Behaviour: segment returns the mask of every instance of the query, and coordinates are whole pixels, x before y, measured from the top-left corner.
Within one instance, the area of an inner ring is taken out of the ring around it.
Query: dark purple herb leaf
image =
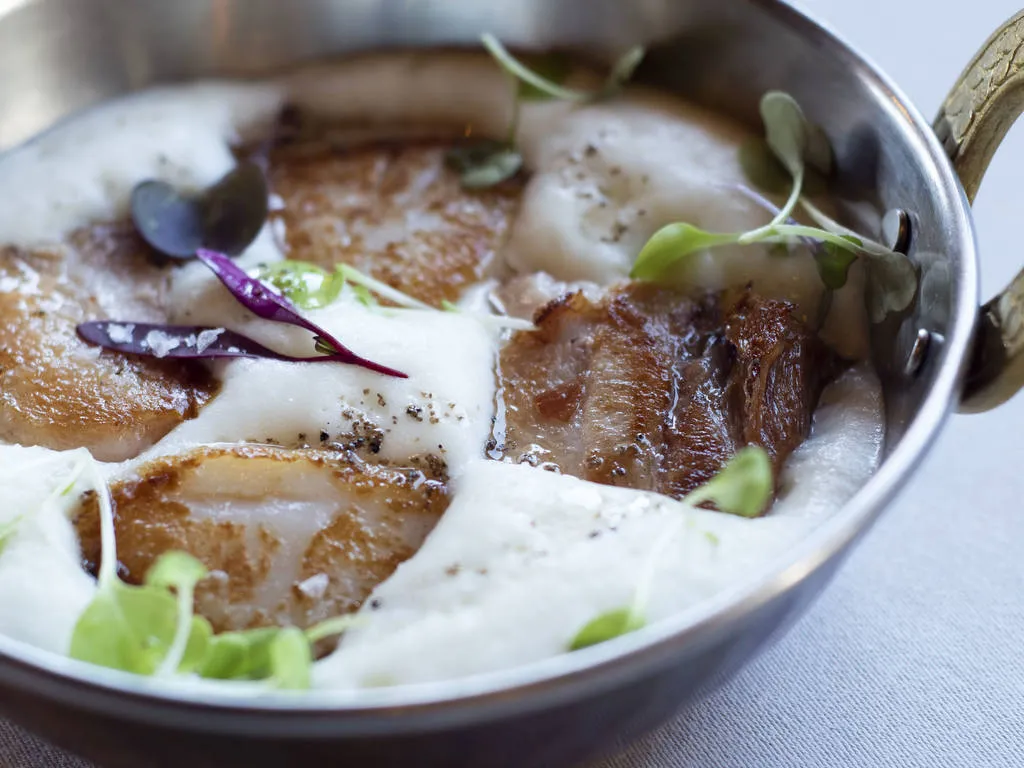
[[[241,254],[257,237],[268,216],[269,190],[263,170],[253,162],[243,162],[209,189],[202,198],[201,205],[203,211],[204,231],[203,247],[234,256]]]
[[[197,359],[258,358],[292,362],[351,362],[341,359],[326,347],[316,347],[328,354],[306,357],[291,356],[277,352],[244,335],[226,329],[201,326],[181,326],[138,322],[92,321],[77,325],[78,334],[84,341],[114,351],[163,359]],[[390,375],[406,376],[398,372]]]
[[[162,181],[148,180],[134,186],[131,197],[131,214],[136,230],[149,245],[164,256],[177,259],[189,259],[194,257],[196,250],[203,245],[203,215],[196,201],[184,198],[170,185]]]
[[[244,161],[198,197],[185,196],[166,182],[154,180],[143,181],[133,189],[131,200],[131,216],[137,231],[150,246],[163,255],[177,259],[191,259],[198,249],[204,247],[237,256],[256,238],[268,216],[268,187],[262,170],[254,163]]]
[[[271,290],[257,279],[251,277],[224,254],[205,249],[199,249],[196,255],[220,280],[239,303],[261,318],[275,322],[298,326],[312,332],[318,341],[318,348],[333,350],[331,357],[337,361],[357,365],[386,375],[407,378],[405,374],[356,355],[324,329],[301,316],[296,309],[287,299]]]
[[[109,349],[125,353],[161,358],[265,358],[283,360],[294,360],[299,359],[280,354],[245,336],[225,329],[199,326],[180,326],[146,323],[103,321],[81,323],[77,328],[79,336],[87,342]],[[302,361],[327,361],[330,357],[316,356]]]

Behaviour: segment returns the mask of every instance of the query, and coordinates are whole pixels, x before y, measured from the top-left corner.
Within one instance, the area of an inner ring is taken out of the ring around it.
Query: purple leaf
[[[211,269],[237,301],[259,317],[270,321],[293,325],[306,329],[315,335],[316,348],[326,353],[329,359],[344,363],[354,364],[385,375],[407,378],[406,374],[371,361],[355,354],[325,330],[300,315],[295,307],[285,298],[269,289],[257,279],[251,277],[227,256],[207,249],[199,249],[196,253],[198,259]]]
[[[260,358],[291,362],[349,362],[331,354],[306,357],[298,357],[275,352],[247,336],[225,329],[200,326],[182,326],[135,322],[92,321],[77,325],[77,332],[84,341],[114,351],[163,359]],[[405,375],[395,372],[400,378]]]
[[[180,326],[144,323],[105,321],[91,321],[76,326],[79,336],[87,342],[115,351],[152,357],[186,359],[193,358],[264,358],[306,362],[327,361],[332,358],[325,356],[317,356],[309,358],[298,358],[280,354],[245,336],[225,329],[199,326]]]

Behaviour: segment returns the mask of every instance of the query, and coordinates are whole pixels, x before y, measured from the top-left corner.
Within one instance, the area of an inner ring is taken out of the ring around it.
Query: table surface
[[[1021,766],[1024,758],[1024,564],[1013,556],[1024,540],[1024,448],[1019,437],[1024,426],[1024,394],[993,413],[954,417],[918,473],[808,614],[786,636],[723,688],[653,735],[595,768],[639,768],[643,766],[712,766],[716,768],[859,766],[876,768]],[[927,117],[932,115],[974,51],[998,25],[1018,10],[1020,0],[975,0],[971,3],[906,0],[802,0],[805,10],[828,24],[885,70]],[[983,265],[982,285],[986,295],[999,290],[1024,264],[1024,249],[1016,245],[1014,229],[1024,214],[1024,185],[1019,180],[1024,161],[1024,127],[1016,129],[999,151],[977,199],[976,214]],[[0,764],[9,768],[88,768],[0,723]]]

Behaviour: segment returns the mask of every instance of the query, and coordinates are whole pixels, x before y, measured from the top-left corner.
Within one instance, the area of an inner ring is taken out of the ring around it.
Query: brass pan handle
[[[945,100],[933,125],[972,203],[993,155],[1009,129],[1024,110],[1024,11],[1020,11],[993,34],[965,69]],[[1023,269],[1005,290],[981,307],[970,365],[962,394],[961,410],[967,412],[984,411],[1000,405],[1024,387],[1024,273]]]

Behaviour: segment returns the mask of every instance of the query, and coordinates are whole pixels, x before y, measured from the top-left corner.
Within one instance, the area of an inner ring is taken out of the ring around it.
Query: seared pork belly
[[[119,569],[123,579],[138,584],[156,557],[169,550],[185,550],[203,562],[211,573],[197,588],[196,608],[219,631],[277,624],[307,627],[319,621],[357,609],[374,587],[417,550],[449,503],[445,484],[417,470],[366,465],[346,453],[315,449],[293,450],[256,445],[200,448],[190,453],[156,460],[140,468],[135,479],[112,484]],[[96,572],[101,551],[96,499],[88,499],[76,519],[86,569]]]
[[[605,484],[656,491],[679,498],[711,478],[740,447],[762,445],[771,456],[776,470],[809,433],[813,411],[822,388],[837,370],[837,361],[785,302],[762,299],[749,293],[691,301],[675,292],[641,284],[631,284],[611,290],[598,302],[577,291],[550,303],[535,316],[538,331],[518,332],[501,352],[499,402],[504,404],[504,425],[498,422],[491,456],[542,466]]]
[[[426,140],[347,144],[332,142],[328,136],[317,134],[275,145],[269,155],[269,177],[276,207],[271,218],[284,233],[282,245],[288,258],[315,263],[327,269],[344,262],[422,301],[438,306],[443,300],[456,301],[467,287],[480,280],[503,242],[518,207],[521,183],[515,179],[490,189],[463,190],[457,173],[445,166],[445,153],[452,142]]]
[[[141,241],[128,226],[95,226],[76,232],[63,244],[32,249],[0,247],[0,440],[61,450],[85,446],[100,460],[117,461],[136,456],[184,420],[193,416],[214,391],[214,384],[202,365],[132,357],[91,347],[78,338],[75,326],[82,321],[115,317],[148,322],[166,322],[164,303],[170,271],[152,264]]]

